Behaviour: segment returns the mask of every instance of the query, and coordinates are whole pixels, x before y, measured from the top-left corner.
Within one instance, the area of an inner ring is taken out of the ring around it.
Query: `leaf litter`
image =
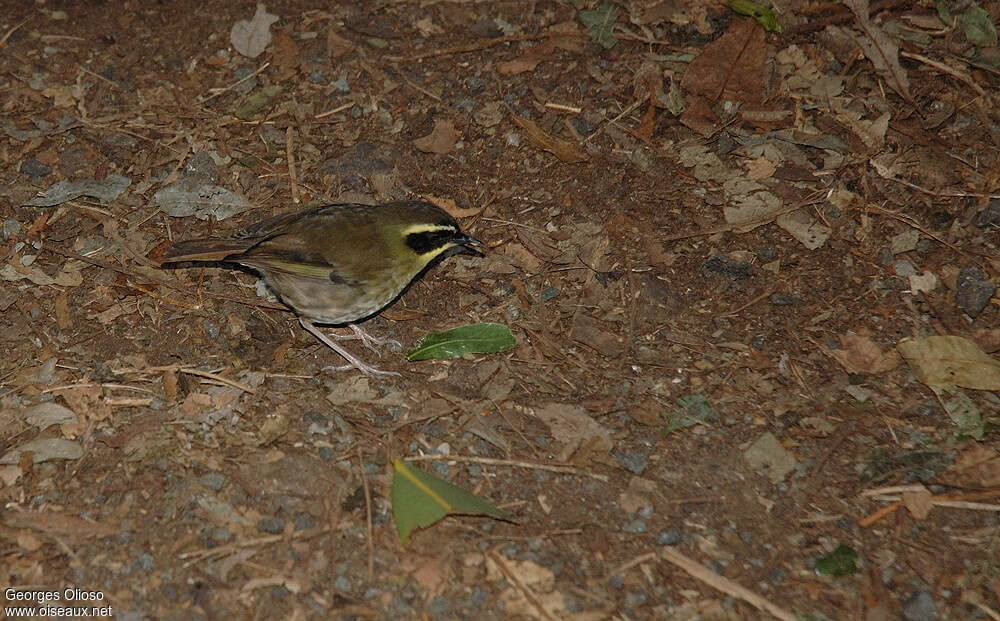
[[[377,20],[360,5],[258,7],[255,16],[219,14],[205,20],[193,4],[143,16],[95,7],[1,33],[6,62],[2,236],[0,434],[9,457],[0,474],[18,556],[7,583],[37,584],[74,566],[140,614],[163,617],[181,606],[207,606],[226,615],[337,616],[489,615],[498,600],[530,617],[752,615],[750,608],[836,618],[841,605],[914,617],[916,600],[954,609],[975,597],[996,609],[989,573],[951,559],[985,561],[990,538],[976,518],[996,509],[996,328],[996,138],[989,121],[997,103],[995,18],[987,7],[788,4],[776,15],[782,34],[757,6],[604,2],[526,12],[501,3],[454,5],[391,3]],[[329,358],[296,335],[290,316],[256,296],[254,275],[211,267],[195,273],[162,273],[142,261],[163,240],[217,234],[224,217],[244,222],[308,204],[410,197],[429,195],[489,245],[486,258],[451,257],[366,327],[410,343],[453,324],[500,323],[519,335],[513,350],[417,365],[385,350],[380,361],[405,375],[387,382],[328,374]],[[520,525],[453,518],[413,533],[407,553],[398,548],[390,515],[391,459],[434,452],[434,474],[499,503]],[[845,521],[855,528],[849,548],[890,578],[876,594],[845,577],[817,579],[809,566],[839,550]],[[194,596],[186,588],[206,574],[238,588]],[[565,472],[498,466],[500,462],[543,463],[555,458],[578,466]],[[214,152],[218,171],[193,181],[188,166]],[[874,479],[903,490],[859,496]],[[676,565],[687,572],[681,582],[656,578]],[[909,546],[915,519],[927,536]],[[478,544],[496,536],[504,547],[484,550]],[[83,68],[61,60],[86,51]],[[27,205],[43,191],[53,206]],[[162,589],[141,576],[152,565]],[[278,559],[265,569],[258,550]]]

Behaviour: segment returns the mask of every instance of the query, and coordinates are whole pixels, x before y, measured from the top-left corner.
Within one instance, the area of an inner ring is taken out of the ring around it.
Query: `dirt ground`
[[[59,3],[9,3],[0,16],[0,216],[0,574],[8,619],[25,616],[11,606],[94,607],[91,616],[122,619],[1000,619],[1000,329],[995,283],[1000,272],[1000,55],[995,32],[1000,3],[848,3],[774,2],[782,33],[715,2],[284,2],[262,5],[209,1]],[[398,351],[346,346],[399,378],[323,370],[342,361],[312,337],[248,273],[227,268],[162,270],[147,256],[166,240],[219,234],[304,205],[420,198],[442,205],[489,248],[485,257],[453,256],[434,268],[365,329],[412,346],[428,333],[479,321],[509,325],[518,345],[503,353],[411,363]],[[395,458],[485,497],[515,519],[451,516],[399,542],[389,499]]]

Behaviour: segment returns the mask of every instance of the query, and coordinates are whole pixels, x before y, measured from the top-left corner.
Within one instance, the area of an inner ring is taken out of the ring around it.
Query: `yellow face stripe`
[[[441,253],[457,245],[457,244],[449,242],[443,246],[437,248],[419,255],[420,259],[425,263],[428,263]]]
[[[419,223],[418,224],[414,224],[401,230],[402,237],[405,237],[411,234],[441,231],[454,231],[458,230],[454,226],[450,225]]]

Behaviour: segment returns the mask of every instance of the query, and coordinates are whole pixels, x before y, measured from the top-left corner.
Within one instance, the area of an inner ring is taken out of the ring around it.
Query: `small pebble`
[[[2,235],[5,240],[20,233],[21,229],[21,225],[19,221],[14,219],[8,219],[3,222],[2,229]]]
[[[637,519],[623,525],[622,529],[624,532],[631,533],[640,534],[646,532],[647,529],[645,521],[641,519]]]
[[[894,272],[899,276],[906,277],[917,274],[917,271],[913,264],[906,260],[896,260],[893,265]]]
[[[996,227],[1000,226],[1000,199],[992,199],[977,215],[975,221],[975,225],[980,228]]]
[[[203,322],[203,328],[206,335],[209,339],[213,340],[217,340],[220,334],[220,326],[216,323],[210,320],[206,319]]]
[[[680,530],[676,529],[669,529],[660,532],[657,536],[656,541],[657,545],[666,545],[670,546],[678,544],[682,541],[682,535]]]
[[[969,315],[975,317],[982,313],[996,291],[996,286],[989,280],[985,278],[978,267],[973,266],[963,268],[959,271],[956,281],[956,288],[955,299],[956,305]]]
[[[548,287],[541,292],[541,297],[542,301],[548,301],[560,295],[560,290],[554,287]]]
[[[614,459],[624,468],[634,474],[641,475],[645,470],[648,464],[649,451],[625,451],[613,450],[611,454]]]
[[[223,486],[225,484],[226,478],[222,473],[213,471],[205,474],[199,478],[199,482],[202,486],[215,491],[219,491]]]
[[[699,268],[698,273],[701,278],[706,279],[716,275],[723,275],[733,280],[739,280],[749,278],[751,274],[749,264],[745,262],[735,260],[725,255],[717,255],[711,256],[705,260]]]
[[[797,296],[786,294],[780,294],[776,293],[771,296],[770,300],[773,306],[791,306],[803,304],[803,299]]]
[[[938,613],[933,597],[929,591],[922,590],[915,593],[903,603],[902,610],[902,617],[908,621],[935,621],[939,618]]]
[[[484,88],[486,84],[486,80],[479,76],[469,76],[464,83],[466,89],[472,93],[476,93]]]
[[[278,517],[268,517],[260,520],[257,525],[259,531],[270,534],[280,534],[284,531],[285,525],[285,519]]]

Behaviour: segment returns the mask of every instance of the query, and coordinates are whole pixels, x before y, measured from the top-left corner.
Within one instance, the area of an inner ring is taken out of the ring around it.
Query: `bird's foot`
[[[349,335],[343,338],[355,338],[359,340],[369,349],[378,353],[377,346],[388,346],[391,351],[398,352],[402,351],[402,345],[398,340],[387,338],[382,338],[376,337],[366,332],[359,326],[355,324],[348,324],[354,333],[354,335]]]
[[[389,376],[400,376],[397,372],[378,369],[363,362],[337,343],[334,339],[317,328],[310,320],[299,317],[301,326],[312,334],[319,340],[345,358],[349,364],[340,366],[327,366],[322,369],[340,371],[356,369],[368,376],[384,375]],[[355,335],[338,335],[333,338],[338,340],[351,339],[360,339],[364,341],[364,337],[357,334],[359,332],[370,339],[375,339],[352,324],[351,328],[355,328]],[[366,341],[366,346],[373,349]]]

